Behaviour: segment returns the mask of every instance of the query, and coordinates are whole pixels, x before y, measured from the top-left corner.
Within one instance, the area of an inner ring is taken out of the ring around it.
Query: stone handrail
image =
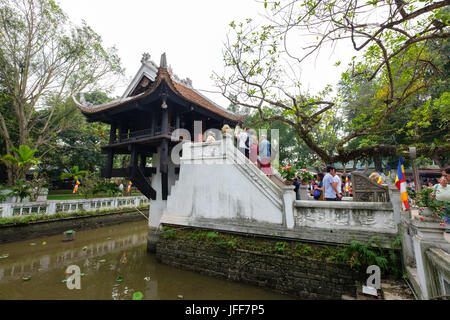
[[[67,200],[51,200],[40,202],[16,203],[4,203],[0,204],[0,217],[16,217],[25,216],[33,214],[44,214],[51,215],[60,212],[92,211],[104,209],[114,209],[130,207],[136,207],[144,204],[148,204],[149,200],[144,196],[135,196],[133,197],[96,198],[87,199]]]
[[[295,227],[308,227],[326,229],[342,229],[348,231],[365,231],[389,233],[395,234],[398,230],[394,218],[394,211],[391,203],[387,203],[342,201],[321,201],[308,200],[304,201],[295,201],[294,206],[295,206],[294,215]]]
[[[425,251],[425,255],[428,261],[428,272],[426,276],[427,279],[429,299],[434,299],[444,297],[450,298],[450,254],[439,248],[433,247]]]

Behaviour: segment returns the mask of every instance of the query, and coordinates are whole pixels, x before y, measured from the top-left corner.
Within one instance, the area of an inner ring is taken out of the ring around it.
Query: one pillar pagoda
[[[202,141],[202,136],[194,137],[194,122],[201,122],[201,132],[214,128],[219,130],[225,123],[234,126],[240,121],[240,117],[219,106],[194,89],[189,79],[181,80],[171,72],[167,64],[165,52],[161,57],[159,68],[151,61],[149,54],[144,54],[141,63],[141,67],[121,98],[117,100],[101,105],[88,105],[80,103],[74,99],[78,107],[85,116],[89,122],[100,122],[110,125],[110,135],[108,145],[102,147],[102,153],[107,155],[106,167],[101,170],[101,176],[106,178],[117,177],[128,178],[147,198],[153,199],[150,220],[162,210],[170,192],[170,186],[174,184],[180,170],[170,159],[171,149],[180,141],[171,138],[175,129],[187,129],[194,141]],[[128,166],[123,168],[113,168],[114,156],[129,153],[130,159]],[[151,158],[151,166],[147,166],[147,158]]]

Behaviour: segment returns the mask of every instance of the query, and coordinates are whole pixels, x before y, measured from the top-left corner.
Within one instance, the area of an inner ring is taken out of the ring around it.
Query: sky
[[[247,18],[259,21],[264,13],[264,3],[251,0],[147,0],[59,0],[58,2],[71,21],[78,24],[83,20],[101,36],[105,47],[116,46],[127,78],[131,81],[141,65],[140,61],[143,53],[148,52],[154,62],[159,65],[161,53],[166,53],[168,63],[181,79],[188,77],[192,80],[194,88],[198,90],[223,107],[228,106],[228,101],[218,93],[210,93],[217,90],[211,77],[214,70],[221,75],[223,71],[222,53],[230,21],[242,21]],[[340,59],[335,51],[325,50],[320,56],[309,59],[301,68],[301,83],[312,92],[317,92],[327,84],[336,84],[344,67],[334,67],[333,64]],[[126,89],[127,83],[116,89],[115,95],[121,96]],[[340,56],[349,55],[344,47],[338,50]]]

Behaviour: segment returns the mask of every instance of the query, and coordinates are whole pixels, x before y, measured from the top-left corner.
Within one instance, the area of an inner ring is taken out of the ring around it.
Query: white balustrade
[[[0,217],[15,217],[42,214],[51,215],[57,213],[66,213],[84,211],[93,211],[136,207],[149,204],[149,200],[144,196],[137,196],[133,197],[100,198],[73,200],[59,200],[38,202],[16,203],[4,203],[0,204]]]
[[[320,201],[313,201],[295,201],[295,209],[294,218],[296,227],[307,227],[327,229],[337,229],[367,231],[375,231],[389,233],[395,233],[398,231],[394,219],[394,211],[391,203],[371,203],[339,201],[334,202]]]

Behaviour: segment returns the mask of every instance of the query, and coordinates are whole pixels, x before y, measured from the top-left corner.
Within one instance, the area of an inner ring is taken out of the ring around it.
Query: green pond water
[[[172,300],[180,298],[197,300],[224,299],[274,300],[291,298],[256,287],[206,276],[164,265],[156,261],[156,257],[146,251],[147,221],[140,221],[91,230],[75,232],[75,241],[62,242],[62,235],[40,238],[0,245],[0,300],[14,299],[19,300],[31,299],[60,300],[70,299],[95,300],[131,300],[135,292],[142,292],[144,300]],[[66,280],[66,270],[71,264],[80,267],[80,289],[69,289]]]

